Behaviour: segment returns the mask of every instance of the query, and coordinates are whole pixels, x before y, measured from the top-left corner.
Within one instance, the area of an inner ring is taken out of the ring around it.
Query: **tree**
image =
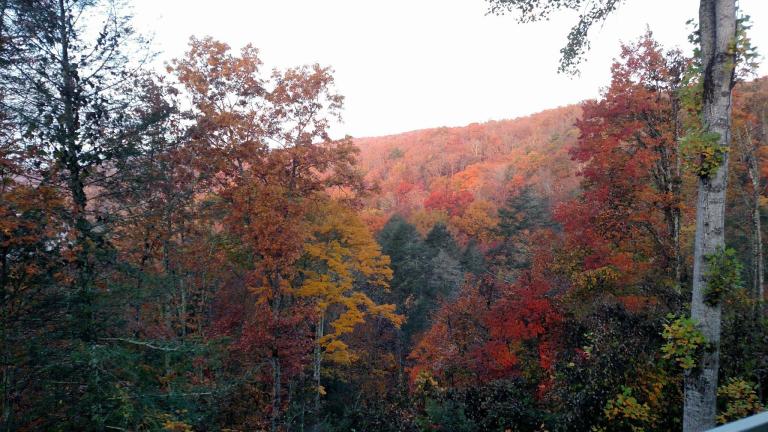
[[[314,210],[323,206],[330,194],[339,194],[341,208],[352,207],[367,189],[355,165],[356,149],[349,139],[335,141],[330,138],[328,128],[332,118],[338,118],[344,98],[334,92],[334,81],[330,69],[314,65],[274,71],[268,79],[261,75],[258,51],[249,44],[238,55],[231,54],[229,46],[210,38],[192,39],[186,56],[172,63],[170,70],[190,97],[192,108],[186,117],[195,120],[189,132],[190,147],[204,157],[194,160],[207,196],[220,219],[216,220],[232,244],[240,277],[231,289],[247,291],[252,304],[240,309],[246,314],[243,325],[231,325],[227,332],[240,334],[240,343],[246,352],[259,353],[255,368],[270,370],[269,407],[262,407],[270,414],[269,427],[274,431],[285,425],[285,406],[289,404],[294,382],[302,373],[311,352],[312,340],[309,328],[317,313],[332,305],[318,293],[317,301],[326,305],[313,310],[309,295],[298,295],[306,277],[323,279],[337,277],[317,269],[311,275],[302,271],[302,258],[312,251],[306,248],[312,239]],[[358,296],[347,297],[348,278],[332,301],[351,307],[349,313],[354,315],[358,305],[366,303]],[[351,270],[333,259],[332,250],[314,248],[317,257],[342,266],[328,271],[343,270],[347,279]],[[348,316],[348,324],[354,326],[354,316]]]
[[[540,194],[532,186],[524,186],[506,200],[504,206],[498,209],[498,225],[494,231],[501,241],[490,252],[497,271],[503,274],[513,274],[528,267],[531,262],[530,243],[533,233],[537,230],[554,228],[555,224],[548,199]]]
[[[459,217],[452,218],[451,222],[460,232],[462,237],[487,242],[493,241],[494,231],[498,222],[496,215],[496,207],[490,202],[486,200],[475,200],[469,205],[464,213]]]
[[[120,8],[108,1],[54,0],[42,2],[11,2],[12,8],[4,15],[5,27],[13,29],[16,36],[7,41],[21,56],[2,76],[7,110],[24,133],[31,157],[37,166],[36,181],[62,188],[66,192],[70,209],[68,213],[73,237],[71,259],[75,297],[83,304],[78,307],[84,315],[80,316],[83,337],[93,339],[93,334],[88,322],[94,318],[86,310],[93,297],[94,260],[99,252],[93,248],[103,248],[105,227],[94,221],[106,219],[88,204],[102,196],[105,179],[122,173],[114,173],[118,160],[129,156],[141,142],[141,135],[148,125],[162,118],[162,113],[139,112],[139,80],[144,73],[140,66],[147,56],[142,40],[132,31],[129,19]],[[99,34],[94,36],[84,21],[76,19],[84,14],[103,21]],[[139,59],[128,59],[128,52],[131,48],[138,55]]]
[[[407,222],[401,216],[393,216],[382,229],[377,237],[383,253],[390,257],[393,276],[391,283],[391,299],[398,307],[397,312],[408,317],[401,330],[403,340],[398,355],[400,359],[404,359],[412,337],[426,326],[426,317],[421,314],[415,312],[422,301],[423,292],[428,285],[429,269],[428,264],[430,259],[428,251],[415,227]]]
[[[2,301],[0,309],[0,369],[2,376],[1,392],[0,431],[16,430],[25,421],[19,414],[29,411],[35,403],[37,384],[29,378],[32,374],[41,373],[45,366],[37,359],[35,346],[44,345],[46,325],[41,326],[36,320],[56,320],[56,310],[45,306],[58,298],[56,287],[61,248],[55,238],[64,225],[59,216],[64,204],[61,198],[52,187],[28,185],[20,178],[24,170],[17,159],[17,150],[6,144],[14,142],[6,138],[0,146],[0,297]]]
[[[431,192],[424,202],[424,207],[428,209],[437,210],[445,210],[449,216],[462,216],[471,202],[474,201],[474,196],[469,192],[465,190],[457,191],[446,189],[438,189]]]
[[[305,245],[302,267],[299,272],[302,283],[295,293],[299,297],[311,299],[315,306],[318,319],[315,325],[315,340],[313,368],[313,379],[315,383],[315,416],[320,415],[320,397],[325,391],[321,384],[321,368],[324,359],[339,364],[349,364],[356,359],[356,355],[343,340],[344,336],[352,332],[370,316],[379,316],[398,328],[404,319],[395,313],[395,304],[376,304],[365,291],[381,295],[377,292],[388,290],[392,272],[389,267],[389,259],[381,253],[380,248],[362,222],[349,210],[334,202],[321,203],[312,217],[311,237]]]
[[[580,133],[577,143],[570,150],[573,159],[580,164],[583,192],[579,197],[558,206],[557,215],[563,225],[571,261],[579,261],[578,276],[572,274],[573,281],[589,274],[619,271],[619,290],[652,290],[663,299],[672,300],[682,291],[684,272],[684,256],[681,251],[683,214],[686,207],[682,190],[683,182],[693,176],[684,177],[682,170],[683,157],[679,147],[680,125],[679,90],[682,72],[688,62],[676,51],[665,53],[648,32],[637,43],[622,46],[622,54],[612,67],[612,81],[600,100],[583,102],[584,116],[577,123]]]
[[[111,236],[122,215],[117,196],[130,182],[116,180],[125,179],[124,162],[142,151],[148,129],[165,118],[164,105],[145,105],[144,93],[147,74],[143,67],[148,55],[145,43],[134,32],[123,8],[111,1],[59,0],[32,2],[2,1],[2,72],[0,76],[3,115],[21,152],[23,170],[15,178],[27,188],[35,189],[59,203],[42,209],[41,229],[52,228],[45,220],[59,220],[54,241],[49,243],[50,251],[61,254],[57,267],[49,270],[53,286],[47,289],[46,313],[57,317],[35,323],[40,339],[30,338],[43,346],[58,346],[57,350],[36,353],[36,365],[30,365],[39,387],[30,395],[40,416],[38,428],[55,424],[59,427],[86,430],[100,430],[115,419],[109,415],[120,400],[115,395],[114,374],[104,373],[119,355],[119,347],[102,347],[104,337],[119,331],[120,325],[106,281],[118,268]]]
[[[731,189],[743,189],[744,192],[741,197],[746,203],[750,221],[750,276],[752,287],[752,295],[759,303],[764,302],[764,275],[765,269],[763,252],[762,224],[760,211],[761,203],[765,189],[765,183],[762,172],[764,164],[765,142],[765,125],[767,121],[768,103],[766,99],[766,82],[764,78],[737,87],[734,104],[734,147],[733,152],[739,163],[733,171],[738,175],[736,185]],[[738,190],[735,195],[740,195]]]
[[[712,172],[699,177],[696,211],[696,230],[694,245],[693,285],[691,307],[691,317],[698,322],[704,336],[711,347],[702,354],[698,367],[685,377],[685,396],[683,430],[693,432],[714,428],[716,418],[721,314],[721,304],[706,301],[708,286],[711,276],[720,269],[712,268],[710,257],[725,249],[725,197],[728,173],[728,157],[727,150],[731,141],[731,94],[735,82],[736,62],[736,6],[734,0],[702,0],[700,4],[699,17],[700,58],[702,74],[702,134],[710,139],[707,146],[713,148],[716,154],[723,152],[721,162],[717,164]]]

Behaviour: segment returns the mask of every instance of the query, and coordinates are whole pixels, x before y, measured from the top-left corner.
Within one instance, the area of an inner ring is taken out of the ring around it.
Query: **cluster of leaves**
[[[719,167],[723,164],[725,156],[728,152],[728,147],[720,146],[720,135],[716,133],[696,129],[687,133],[682,141],[682,146],[686,154],[693,173],[702,178],[708,179],[714,176],[718,171]]]
[[[765,410],[764,406],[761,402],[755,390],[755,385],[742,379],[732,378],[718,388],[718,396],[723,406],[717,418],[717,423],[722,424],[737,420],[760,412]]]
[[[715,306],[720,303],[726,294],[740,288],[743,284],[741,275],[743,267],[738,258],[736,252],[733,248],[721,248],[706,257],[707,265],[707,271],[705,277],[707,284],[704,294],[704,299],[705,303],[711,306]]]
[[[706,340],[704,336],[698,328],[696,322],[692,318],[683,316],[676,316],[671,314],[667,316],[668,322],[664,324],[662,334],[666,342],[661,348],[662,357],[666,359],[671,360],[684,370],[688,370],[695,367],[698,360],[703,349],[706,349]]]
[[[631,387],[623,386],[622,392],[613,399],[609,400],[604,410],[606,419],[612,423],[612,427],[619,427],[623,426],[634,432],[640,432],[646,430],[646,426],[654,421],[654,415],[651,409],[647,403],[639,403],[633,395]],[[600,431],[600,428],[595,429]]]
[[[567,45],[560,50],[561,56],[559,71],[565,73],[574,74],[578,73],[578,68],[590,46],[588,34],[593,26],[602,22],[613,12],[617,9],[622,0],[602,0],[594,2],[588,2],[584,0],[563,0],[542,2],[537,0],[487,0],[490,4],[490,13],[499,14],[507,12],[518,13],[517,21],[525,23],[548,19],[553,12],[562,9],[567,9],[580,12],[578,22],[571,29],[567,37]]]

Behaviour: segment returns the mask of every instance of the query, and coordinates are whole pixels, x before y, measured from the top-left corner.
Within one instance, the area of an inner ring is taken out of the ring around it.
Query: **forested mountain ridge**
[[[517,189],[525,185],[532,185],[555,203],[562,201],[578,188],[577,165],[570,156],[569,151],[578,136],[576,121],[582,112],[579,104],[547,110],[528,116],[514,119],[476,123],[462,127],[445,127],[407,132],[395,135],[354,139],[354,143],[360,148],[359,162],[367,180],[379,186],[380,190],[368,202],[367,216],[380,228],[383,219],[395,213],[411,217],[420,222],[419,229],[426,234],[429,224],[439,220],[445,222],[475,200],[474,209],[492,217],[497,208]]]

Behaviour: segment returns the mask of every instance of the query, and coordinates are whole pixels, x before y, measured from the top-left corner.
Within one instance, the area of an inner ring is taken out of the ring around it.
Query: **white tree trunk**
[[[753,284],[754,294],[757,300],[758,305],[758,310],[762,312],[764,300],[764,273],[762,233],[760,213],[760,199],[761,195],[760,176],[758,161],[758,148],[751,142],[751,137],[747,134],[747,145],[749,149],[748,170],[749,177],[752,185],[752,196],[751,204],[752,222]]]
[[[700,178],[698,187],[691,315],[697,322],[709,345],[697,363],[697,367],[685,376],[685,394],[683,428],[685,432],[705,431],[715,426],[721,318],[721,308],[719,304],[710,306],[703,302],[707,283],[707,256],[724,246],[725,198],[727,183],[728,153],[725,153],[722,164],[714,175],[709,178]],[[719,145],[728,146],[730,142],[731,94],[734,78],[734,60],[731,48],[736,33],[735,0],[700,0],[700,32],[704,90],[702,116],[705,130],[719,134]]]

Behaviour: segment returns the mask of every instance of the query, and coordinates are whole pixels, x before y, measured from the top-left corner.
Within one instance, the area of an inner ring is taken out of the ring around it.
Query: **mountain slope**
[[[575,141],[578,132],[574,125],[581,112],[579,105],[570,105],[515,119],[472,124],[464,127],[426,129],[388,136],[356,139],[355,143],[361,149],[360,163],[370,181],[380,185],[380,191],[368,203],[367,216],[374,227],[380,226],[386,218],[396,213],[408,216],[423,232],[437,221],[449,222],[464,215],[468,209],[478,210],[493,218],[497,207],[524,185],[531,185],[554,202],[559,202],[577,188],[576,165],[570,158],[568,150]]]

